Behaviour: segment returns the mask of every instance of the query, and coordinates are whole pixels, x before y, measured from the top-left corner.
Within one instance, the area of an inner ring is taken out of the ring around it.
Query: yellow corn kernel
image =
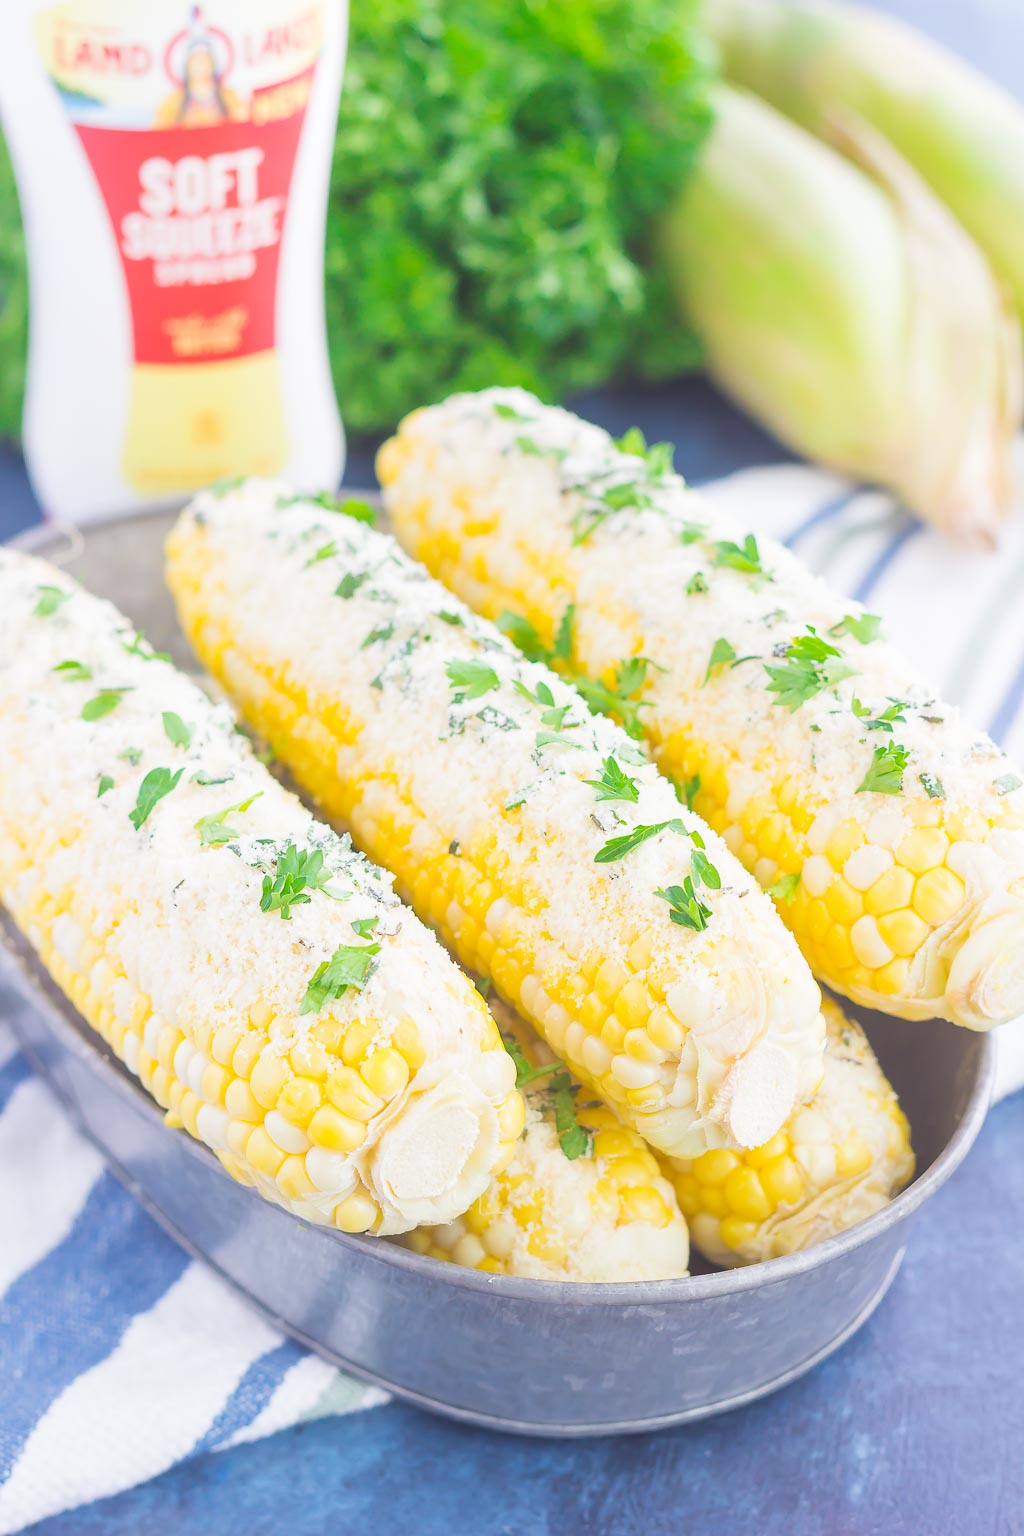
[[[802,1198],[804,1191],[804,1183],[798,1167],[793,1159],[787,1154],[776,1158],[762,1167],[759,1171],[760,1182],[769,1200],[777,1205],[795,1204]]]
[[[304,1157],[292,1154],[286,1157],[277,1172],[276,1179],[278,1187],[287,1199],[298,1200],[314,1192],[314,1187],[305,1170]]]
[[[623,987],[615,1000],[614,1009],[615,1016],[630,1030],[645,1028],[653,1006],[653,1001],[641,980],[634,978]]]
[[[392,1099],[405,1088],[410,1076],[409,1065],[400,1052],[392,1047],[385,1047],[368,1056],[360,1068],[360,1075],[371,1090],[386,1100]]]
[[[367,1128],[365,1123],[342,1113],[331,1104],[319,1106],[308,1122],[307,1133],[313,1142],[329,1151],[352,1152],[362,1145],[366,1138]]]
[[[230,1084],[236,1080],[225,1067],[211,1060],[204,1069],[201,1080],[201,1092],[203,1099],[212,1104],[220,1104],[224,1103],[227,1090]]]
[[[383,1109],[385,1101],[372,1090],[354,1068],[338,1065],[331,1071],[325,1084],[325,1092],[330,1102],[344,1114],[361,1121],[368,1121]]]
[[[241,1078],[233,1078],[226,1089],[224,1103],[229,1114],[233,1119],[251,1122],[256,1122],[262,1119],[263,1109],[252,1094],[249,1083]]]
[[[526,1112],[525,1102],[519,1093],[510,1093],[504,1100],[497,1113],[497,1120],[500,1140],[503,1142],[516,1140],[522,1133],[525,1124]]]
[[[404,1058],[411,1072],[415,1072],[424,1065],[426,1055],[419,1029],[414,1020],[408,1017],[400,1023],[395,1031],[392,1043]]]
[[[613,1008],[619,994],[630,980],[629,974],[620,963],[612,959],[607,959],[600,966],[595,977],[595,991],[608,1008]]]
[[[864,910],[871,915],[878,916],[908,908],[914,889],[914,881],[910,871],[897,865],[886,870],[874,883],[864,895]]]
[[[824,851],[834,869],[841,871],[850,855],[863,845],[866,840],[865,831],[856,820],[849,818],[835,828],[828,840]]]
[[[234,1053],[243,1036],[241,1029],[237,1026],[228,1024],[218,1027],[214,1033],[211,1053],[215,1061],[225,1066],[233,1065],[233,1059]]]
[[[826,908],[834,921],[845,926],[851,926],[863,913],[863,899],[860,893],[852,888],[841,876],[832,881],[825,897]]]
[[[874,984],[877,991],[883,995],[898,996],[906,993],[909,979],[909,962],[901,957],[891,961],[874,973]]]
[[[652,1009],[647,1026],[647,1032],[654,1043],[670,1056],[674,1056],[681,1050],[685,1033],[683,1028],[668,1008],[663,1004],[658,1004]],[[609,1046],[614,1050],[619,1046]]]
[[[340,1231],[351,1234],[368,1232],[380,1218],[380,1210],[370,1195],[364,1191],[357,1191],[336,1206],[334,1217],[334,1224]]]
[[[948,846],[948,838],[942,830],[925,827],[919,827],[901,842],[896,851],[897,862],[915,875],[921,875],[943,863]]]
[[[376,1032],[374,1024],[367,1021],[355,1021],[348,1028],[344,1037],[341,1053],[344,1064],[351,1066],[359,1065],[372,1045]]]
[[[251,1091],[258,1102],[266,1109],[274,1108],[284,1086],[291,1074],[287,1061],[283,1058],[263,1052],[252,1067],[249,1079]]]
[[[724,1192],[727,1203],[731,1211],[745,1220],[754,1221],[764,1220],[771,1212],[771,1204],[762,1186],[757,1171],[741,1165],[730,1173],[724,1184]]]
[[[752,1168],[759,1169],[781,1157],[789,1150],[789,1139],[784,1129],[775,1135],[770,1141],[755,1149],[750,1150],[743,1154],[743,1161]]]
[[[322,1096],[319,1084],[311,1078],[299,1077],[292,1077],[282,1087],[275,1106],[279,1112],[295,1125],[304,1127],[320,1105]]]
[[[661,1194],[655,1189],[649,1186],[627,1187],[621,1194],[621,1208],[624,1220],[631,1222],[641,1222],[659,1228],[667,1226],[672,1218],[671,1210]]]
[[[712,1149],[698,1157],[693,1165],[695,1175],[701,1186],[716,1186],[724,1183],[727,1178],[740,1164],[740,1158],[737,1153],[726,1149]]]
[[[914,887],[912,904],[914,912],[926,923],[933,927],[937,927],[949,920],[962,906],[964,899],[964,885],[960,877],[947,868],[933,868],[919,878]]]
[[[292,1069],[298,1076],[320,1081],[326,1078],[331,1065],[330,1057],[324,1048],[313,1039],[307,1039],[293,1046],[289,1054],[289,1059]]]
[[[905,909],[901,911],[887,914],[878,919],[878,930],[882,938],[894,955],[906,957],[915,954],[928,936],[930,930],[928,925],[911,910]]]
[[[263,1126],[259,1125],[252,1130],[246,1145],[246,1156],[249,1163],[254,1169],[271,1177],[275,1176],[284,1160],[285,1154],[271,1139]]]
[[[856,962],[849,934],[845,929],[835,925],[830,931],[825,941],[824,948],[830,963],[837,971],[846,971]]]
[[[757,1231],[757,1222],[745,1220],[738,1216],[730,1214],[724,1217],[720,1222],[719,1231],[722,1240],[730,1249],[740,1250],[755,1238]]]

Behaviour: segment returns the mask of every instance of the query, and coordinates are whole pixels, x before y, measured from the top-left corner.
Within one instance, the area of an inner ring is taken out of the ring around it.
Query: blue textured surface
[[[760,1404],[703,1424],[641,1437],[558,1443],[507,1437],[456,1426],[398,1405],[307,1425],[233,1452],[206,1456],[129,1493],[39,1524],[36,1536],[134,1536],[144,1531],[192,1536],[309,1536],[365,1530],[391,1536],[682,1536],[683,1531],[740,1536],[1016,1536],[1024,1527],[1024,1405],[1020,1291],[1024,1265],[1024,1109],[1018,1097],[993,1111],[972,1154],[948,1186],[918,1215],[905,1265],[877,1314],[841,1353],[795,1385]]]

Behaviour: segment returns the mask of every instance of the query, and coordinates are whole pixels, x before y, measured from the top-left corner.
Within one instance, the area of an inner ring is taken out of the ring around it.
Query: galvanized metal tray
[[[303,1223],[231,1181],[204,1146],[164,1125],[161,1112],[53,985],[23,938],[5,918],[0,924],[0,1010],[85,1134],[101,1149],[120,1178],[176,1240],[207,1262],[278,1326],[331,1361],[433,1411],[500,1429],[558,1437],[645,1430],[701,1418],[761,1397],[798,1377],[841,1345],[871,1314],[899,1270],[913,1214],[957,1168],[980,1128],[991,1092],[994,1052],[990,1040],[939,1022],[903,1023],[855,1008],[910,1117],[919,1168],[914,1183],[880,1214],[810,1251],[737,1271],[699,1273],[683,1281],[589,1286],[521,1280],[457,1269],[374,1239],[348,1236]],[[157,513],[95,526],[82,535],[42,528],[18,542],[58,561],[93,590],[114,599],[145,631],[151,641],[187,667],[191,662],[162,581],[162,545],[171,517]]]

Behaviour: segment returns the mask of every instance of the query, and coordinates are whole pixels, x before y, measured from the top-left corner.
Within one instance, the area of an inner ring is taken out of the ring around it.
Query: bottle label
[[[211,477],[211,471],[271,473],[286,457],[274,346],[278,264],[291,179],[322,40],[324,0],[223,0],[202,7],[175,0],[70,0],[36,14],[36,39],[41,56],[88,159],[106,207],[124,275],[136,366],[124,467],[130,481],[148,491],[185,488]],[[235,375],[202,367],[262,358],[262,368]],[[196,388],[184,389],[185,379],[160,385],[164,369],[190,368]]]

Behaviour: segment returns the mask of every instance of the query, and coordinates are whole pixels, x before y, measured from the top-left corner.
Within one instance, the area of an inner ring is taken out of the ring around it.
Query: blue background
[[[561,1443],[503,1437],[449,1424],[398,1404],[302,1426],[236,1451],[200,1457],[137,1490],[38,1524],[33,1530],[51,1536],[133,1536],[174,1531],[180,1536],[301,1536],[361,1529],[432,1536],[674,1536],[678,1533],[758,1532],[760,1536],[1014,1536],[1024,1530],[1024,1347],[1021,1324],[1024,1245],[1024,1115],[1019,1098],[994,1110],[967,1164],[917,1218],[906,1263],[880,1311],[838,1357],[767,1401],[702,1425],[640,1437]],[[637,420],[649,437],[677,442],[677,461],[692,482],[787,455],[697,379],[658,391],[622,387],[578,401],[580,409],[618,431]],[[1024,7],[1019,0],[892,0],[885,6],[949,42],[1018,94],[1024,93]],[[0,447],[0,537],[32,524],[39,515],[19,458],[12,449]],[[346,480],[352,485],[370,483],[372,444],[354,444]]]

